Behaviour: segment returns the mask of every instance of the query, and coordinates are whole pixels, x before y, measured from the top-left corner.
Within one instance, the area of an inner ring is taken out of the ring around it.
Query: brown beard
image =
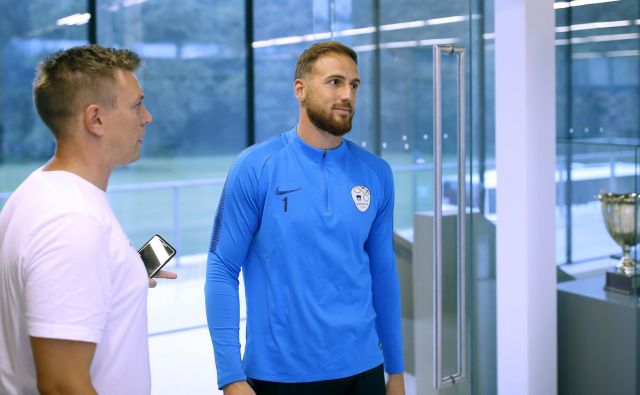
[[[353,111],[348,118],[338,119],[334,118],[331,110],[327,111],[323,109],[312,100],[306,99],[306,112],[308,117],[314,126],[331,134],[338,137],[342,136],[350,131],[352,127],[352,121],[354,114],[354,112],[350,103],[343,104]]]

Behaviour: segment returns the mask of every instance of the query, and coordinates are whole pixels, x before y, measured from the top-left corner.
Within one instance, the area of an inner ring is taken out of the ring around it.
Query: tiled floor
[[[149,291],[148,309],[149,313],[150,349],[153,395],[165,395],[185,394],[189,395],[210,394],[223,394],[216,388],[216,375],[212,348],[206,323],[204,303],[204,266],[200,264],[177,269],[171,268],[179,273],[179,280],[171,281],[161,280],[156,288]],[[407,395],[415,395],[415,380],[410,376],[406,377]],[[244,320],[241,320],[241,343],[244,338]],[[244,308],[240,315],[244,318]]]

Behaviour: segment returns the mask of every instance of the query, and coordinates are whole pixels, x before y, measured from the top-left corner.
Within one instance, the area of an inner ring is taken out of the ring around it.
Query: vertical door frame
[[[555,251],[555,51],[554,32],[555,20],[553,0],[495,0],[496,84],[496,165],[498,182],[497,195],[497,327],[498,394],[557,394],[556,272]]]

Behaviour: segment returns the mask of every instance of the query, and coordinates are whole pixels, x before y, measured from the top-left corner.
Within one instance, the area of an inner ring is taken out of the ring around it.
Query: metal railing
[[[184,189],[205,186],[223,186],[226,178],[222,177],[212,178],[188,180],[182,180],[113,185],[108,188],[107,192],[110,194],[119,194],[128,192],[162,190],[171,190],[171,199],[172,223],[171,227],[172,237],[172,243],[178,252],[176,259],[176,264],[180,265],[180,251],[182,251],[182,241],[181,228],[183,217],[180,210],[181,204],[181,196]],[[397,175],[409,173],[416,174],[425,171],[433,171],[433,164],[429,163],[415,163],[417,164],[398,165],[392,166],[393,173]],[[606,159],[610,161],[611,153],[590,153],[579,155],[580,159]],[[607,177],[611,183],[615,183],[617,175],[616,168],[610,165],[610,172]],[[0,192],[0,208],[13,192],[11,191]],[[562,188],[565,181],[561,168],[557,170],[558,175],[557,182],[559,187]],[[443,163],[443,169],[451,168],[455,168],[456,163]],[[488,195],[495,187],[495,185],[490,185],[482,191]],[[602,178],[602,175],[594,173],[590,175],[586,174],[586,178]],[[491,210],[488,208],[486,214],[490,214]],[[486,202],[493,198],[487,197]],[[578,159],[574,155],[574,160]]]
[[[176,265],[180,265],[180,261],[182,248],[182,241],[180,229],[182,224],[180,211],[181,201],[181,193],[183,189],[187,188],[207,186],[218,186],[224,184],[226,178],[214,178],[187,180],[182,180],[128,184],[115,185],[108,187],[107,194],[115,194],[140,191],[165,190],[172,190],[171,204],[172,210],[172,243],[177,251],[175,259]],[[0,204],[8,199],[12,192],[0,192]]]
[[[175,263],[178,267],[181,262],[182,240],[180,229],[182,224],[180,211],[181,201],[181,190],[184,188],[223,185],[226,178],[216,178],[154,182],[130,184],[123,184],[111,186],[107,189],[107,193],[114,194],[128,192],[158,190],[172,190],[172,205],[172,242],[176,249]]]

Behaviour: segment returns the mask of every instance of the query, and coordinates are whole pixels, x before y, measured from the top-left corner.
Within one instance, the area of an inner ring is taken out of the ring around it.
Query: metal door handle
[[[466,321],[467,314],[466,297],[466,253],[465,249],[466,241],[466,204],[465,143],[466,139],[465,120],[465,49],[448,45],[433,45],[434,125],[434,168],[435,190],[434,279],[434,370],[436,389],[446,388],[466,379],[467,375],[467,350]],[[457,370],[455,374],[442,377],[442,300],[443,296],[442,277],[442,143],[441,138],[442,130],[441,75],[442,54],[458,56],[458,83],[457,87],[458,101],[458,223],[457,233],[458,259],[458,286],[459,294],[457,314],[458,329]]]

